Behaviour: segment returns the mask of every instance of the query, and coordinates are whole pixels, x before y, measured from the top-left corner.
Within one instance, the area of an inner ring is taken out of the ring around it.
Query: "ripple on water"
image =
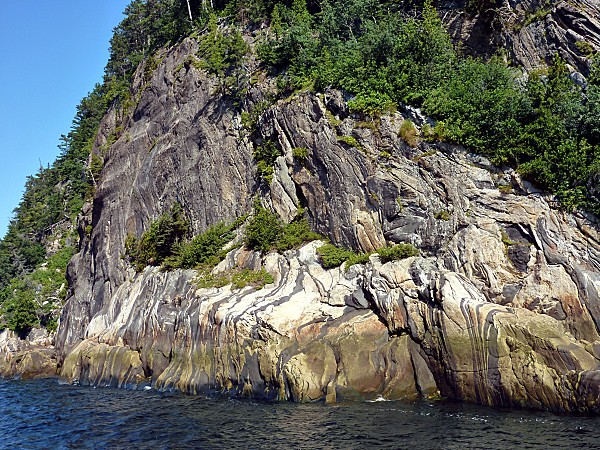
[[[490,449],[523,448],[531,449],[600,447],[600,417],[556,415],[542,412],[499,410],[449,402],[426,403],[379,402],[347,403],[333,405],[317,404],[268,403],[219,397],[194,397],[151,390],[129,391],[105,388],[97,389],[60,384],[54,380],[37,381],[0,381],[0,447],[13,449],[80,449],[149,448],[153,449],[230,448],[278,449],[282,448],[357,448],[433,448],[454,449],[483,448]]]

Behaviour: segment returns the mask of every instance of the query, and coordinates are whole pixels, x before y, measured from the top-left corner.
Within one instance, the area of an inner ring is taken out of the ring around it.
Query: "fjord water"
[[[317,404],[269,403],[248,400],[239,400],[222,397],[198,397],[144,390],[136,391],[61,385],[55,380],[36,381],[0,381],[0,449],[66,449],[77,448],[110,449],[129,448],[144,449],[231,448],[339,448],[343,449],[388,448],[456,449],[477,448],[493,449],[600,448],[600,417],[559,415],[543,412],[492,409],[452,402],[416,403],[390,402],[358,402],[333,405]]]

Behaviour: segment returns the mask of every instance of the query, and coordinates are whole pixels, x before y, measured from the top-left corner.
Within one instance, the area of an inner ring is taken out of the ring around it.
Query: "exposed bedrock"
[[[46,330],[34,329],[25,339],[21,339],[13,332],[9,330],[5,330],[0,333],[0,377],[10,378],[15,376],[24,379],[49,377],[53,377],[57,376],[57,366],[56,357],[53,345],[53,339]]]
[[[469,0],[448,1],[442,0],[438,3],[440,14],[454,40],[461,43],[467,52],[476,55],[490,56],[503,50],[507,58],[517,66],[530,70],[542,68],[550,63],[555,54],[558,54],[577,70],[585,74],[588,70],[588,58],[594,52],[600,50],[600,6],[596,0]]]
[[[68,270],[73,295],[62,319],[63,325],[59,330],[59,350],[67,350],[78,342],[91,318],[107,303],[127,277],[127,267],[122,258],[125,239],[129,234],[138,236],[158,217],[177,202],[184,208],[193,232],[197,233],[219,220],[233,220],[249,211],[255,182],[251,148],[240,136],[239,121],[219,96],[214,94],[217,89],[217,82],[184,63],[197,49],[194,40],[188,39],[179,46],[160,56],[162,62],[148,81],[140,74],[136,79],[134,89],[137,104],[122,121],[123,125],[117,128],[115,113],[107,115],[101,124],[93,151],[104,159],[104,166],[88,216],[83,219],[92,229],[89,238],[82,229],[82,251],[72,260]]]
[[[182,271],[166,274],[154,269],[148,269],[134,280],[125,282],[102,311],[93,318],[87,329],[87,338],[66,357],[62,372],[63,376],[81,383],[104,384],[119,386],[135,384],[148,378],[159,388],[195,393],[211,390],[233,391],[237,394],[300,401],[379,396],[414,399],[421,393],[432,396],[438,391],[418,347],[407,335],[390,338],[387,328],[371,310],[362,306],[361,274],[353,271],[346,274],[340,269],[326,271],[318,264],[315,249],[320,243],[315,242],[285,256],[271,254],[263,259],[264,267],[275,275],[275,283],[259,290],[249,287],[236,291],[229,286],[223,288],[199,289],[193,287],[194,271]],[[239,258],[241,251],[231,253],[225,264],[233,265]]]
[[[564,410],[597,411],[600,388],[600,240],[596,218],[551,209],[547,198],[513,172],[496,169],[485,160],[450,145],[421,143],[413,149],[398,136],[403,117],[398,113],[367,124],[350,115],[340,92],[302,93],[271,106],[257,121],[257,139],[274,141],[281,150],[269,188],[259,183],[252,157],[253,144],[210,77],[185,62],[196,47],[191,39],[165,53],[154,75],[145,81],[138,77],[138,102],[104,156],[105,163],[92,206],[80,222],[93,225],[90,236],[82,231],[82,248],[69,265],[70,295],[61,318],[56,343],[60,372],[65,378],[82,383],[126,386],[149,382],[161,389],[173,388],[192,393],[216,390],[242,395],[300,401],[382,397],[392,399],[443,396],[490,405],[519,406]],[[194,234],[221,220],[230,221],[250,211],[254,195],[289,221],[304,206],[312,227],[335,244],[369,252],[389,243],[409,242],[421,250],[421,256],[384,264],[374,255],[368,264],[324,271],[316,256],[317,241],[285,254],[250,255],[244,250],[233,251],[215,270],[227,270],[236,265],[266,268],[276,280],[262,289],[197,288],[195,270],[166,272],[151,267],[137,274],[122,257],[127,234],[139,235],[177,200],[189,216]],[[116,129],[116,116],[106,117],[94,151],[100,152]],[[259,87],[252,87],[251,97],[260,100]],[[302,158],[292,156],[297,148],[306,149]]]

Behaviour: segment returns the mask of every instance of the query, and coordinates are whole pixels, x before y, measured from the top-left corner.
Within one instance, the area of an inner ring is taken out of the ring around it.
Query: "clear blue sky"
[[[0,121],[0,237],[4,236],[13,210],[21,199],[27,175],[33,175],[40,166],[53,162],[59,152],[57,147],[61,134],[68,134],[77,104],[102,78],[104,67],[108,58],[108,48],[112,30],[123,18],[122,13],[131,0],[20,0],[14,1],[0,0]]]

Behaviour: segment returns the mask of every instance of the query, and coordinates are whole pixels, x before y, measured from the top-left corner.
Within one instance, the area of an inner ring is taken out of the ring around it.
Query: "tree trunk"
[[[189,16],[190,22],[194,22],[193,21],[192,13],[189,0],[187,0],[187,5]]]

